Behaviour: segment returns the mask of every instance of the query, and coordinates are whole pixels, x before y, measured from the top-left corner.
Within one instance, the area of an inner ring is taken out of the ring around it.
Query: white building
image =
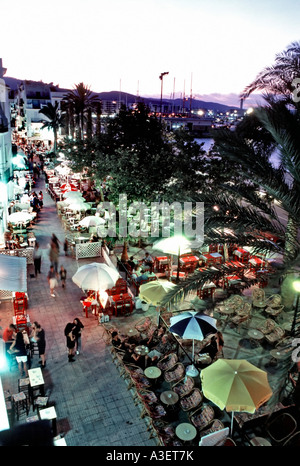
[[[10,196],[9,189],[9,182],[13,175],[12,160],[12,150],[10,114],[10,105],[8,95],[9,89],[5,82],[4,77],[6,70],[2,65],[2,58],[0,58],[0,243],[3,243],[3,236],[7,225],[8,205],[8,200]]]
[[[20,135],[30,140],[40,140],[45,142],[49,141],[53,142],[53,133],[47,129],[42,129],[43,123],[48,120],[44,115],[40,113],[40,110],[50,102],[53,106],[56,101],[60,104],[67,91],[63,89],[60,89],[52,83],[48,84],[40,81],[23,80],[19,86],[15,100],[15,104],[17,111],[17,129]]]

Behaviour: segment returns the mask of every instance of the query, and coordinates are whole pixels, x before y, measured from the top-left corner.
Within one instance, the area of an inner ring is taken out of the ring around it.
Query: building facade
[[[4,76],[7,70],[2,65],[2,58],[0,58],[0,242],[3,243],[4,232],[7,226],[8,206],[8,201],[10,197],[10,191],[9,182],[12,178],[13,174],[12,159],[11,121],[10,106],[8,94],[9,94],[9,89],[5,82]]]

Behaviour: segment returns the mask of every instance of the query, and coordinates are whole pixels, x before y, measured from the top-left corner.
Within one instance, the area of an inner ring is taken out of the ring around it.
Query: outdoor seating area
[[[214,438],[214,434],[220,435],[222,445],[232,441],[237,445],[255,445],[258,438],[276,444],[263,424],[259,423],[259,430],[240,428],[237,421],[240,412],[234,416],[234,427],[232,432],[230,412],[220,408],[206,396],[200,376],[202,371],[213,366],[217,361],[225,358],[223,348],[214,353],[212,336],[221,331],[238,342],[238,350],[255,348],[263,354],[272,367],[279,363],[281,348],[289,332],[282,325],[282,315],[287,316],[277,294],[256,284],[245,294],[230,284],[230,280],[240,282],[246,274],[254,276],[256,269],[250,261],[267,266],[234,244],[228,258],[224,248],[219,247],[217,251],[193,251],[179,255],[176,260],[179,267],[171,265],[171,255],[156,255],[154,247],[135,248],[135,261],[148,273],[147,280],[136,283],[130,272],[126,274],[119,266],[120,261],[111,260],[108,249],[100,242],[91,242],[92,231],[85,227],[80,231],[71,228],[77,223],[70,221],[69,203],[63,208],[55,198],[59,221],[68,244],[67,257],[69,262],[79,258],[79,247],[101,243],[100,253],[95,254],[97,262],[93,263],[92,255],[85,258],[84,265],[77,261],[77,272],[69,277],[80,290],[81,298],[77,299],[88,326],[100,331],[107,326],[110,330],[105,332],[112,359],[125,386],[132,396],[133,405],[139,407],[141,418],[147,423],[150,439],[155,439],[158,445],[168,446],[197,445]],[[203,269],[224,266],[224,279],[217,281],[209,281],[185,300],[182,306],[160,307],[160,301],[177,281],[177,276],[184,281],[199,268]],[[206,302],[205,315],[213,320],[216,326],[214,333],[194,339],[184,332],[177,333],[173,328],[175,318],[188,311],[198,314],[191,303],[194,296]],[[13,317],[18,329],[29,331],[30,327],[28,294],[15,292],[12,299]],[[42,406],[44,396],[39,392],[39,397],[26,401],[22,395],[19,405],[15,407],[16,416],[20,419],[30,417],[30,409],[34,410],[36,415],[50,406]],[[111,280],[104,286],[103,277],[94,287],[92,271],[88,272],[89,282],[85,283],[73,280],[76,274],[96,263],[100,270],[105,270],[104,265],[108,266]],[[143,256],[147,250],[153,256],[153,265],[145,266]],[[116,331],[121,341],[120,348],[111,341],[112,328]],[[297,432],[298,425],[287,439],[280,440],[280,444],[290,441]],[[34,358],[37,348],[30,344],[30,357]],[[162,326],[166,330],[162,338],[157,332]],[[33,235],[37,224],[34,224],[26,239]],[[139,298],[147,307],[137,307]],[[158,342],[163,338],[164,347],[157,348]],[[254,415],[249,414],[249,419],[255,419]],[[89,218],[84,212],[83,220]],[[191,308],[186,309],[188,300]],[[74,186],[69,192],[76,192]],[[11,406],[16,402],[12,398]],[[269,267],[266,276],[271,272]],[[153,292],[150,285],[155,286]],[[14,361],[11,366],[14,371]]]

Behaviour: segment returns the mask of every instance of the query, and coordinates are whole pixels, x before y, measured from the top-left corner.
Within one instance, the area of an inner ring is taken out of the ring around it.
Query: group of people
[[[81,333],[85,327],[79,318],[74,318],[73,322],[69,322],[66,326],[64,332],[66,339],[66,344],[68,351],[68,362],[75,362],[74,356],[76,352],[77,356],[81,351]]]
[[[41,191],[40,190],[38,194],[34,191],[30,194],[30,206],[31,206],[33,211],[37,213],[38,212],[43,208],[43,192]]]
[[[176,349],[176,343],[171,334],[169,334],[164,326],[157,326],[151,333],[151,334],[146,337],[142,335],[134,336],[121,336],[117,330],[112,331],[112,345],[117,349],[123,351],[123,362],[126,364],[134,364],[139,366],[144,369],[149,365],[154,365],[163,357]],[[150,351],[145,355],[142,355],[135,351],[136,347],[142,345],[146,346]]]
[[[46,368],[46,355],[45,357],[46,344],[45,331],[39,323],[36,321],[32,325],[29,335],[25,330],[18,330],[14,324],[10,324],[3,332],[2,338],[5,343],[7,353],[15,356],[21,376],[28,376],[28,363],[30,360],[31,345],[36,342],[40,358],[41,369]]]

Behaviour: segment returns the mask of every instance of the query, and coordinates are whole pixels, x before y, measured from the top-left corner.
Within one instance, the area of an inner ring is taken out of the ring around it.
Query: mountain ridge
[[[123,100],[128,105],[140,101],[146,103],[157,103],[158,107],[160,104],[160,98],[148,96],[147,97],[139,96],[121,91],[114,91],[93,92],[98,95],[101,100]],[[197,109],[219,111],[224,111],[237,110],[239,107],[228,105],[218,102],[209,102],[197,99],[197,98],[192,99],[191,104],[189,96],[185,101],[185,109]],[[6,77],[5,75],[4,80],[11,90],[16,91],[21,82],[26,80],[24,80],[12,77]],[[163,98],[161,102],[171,104],[177,107],[183,107],[183,100],[178,98],[174,99]],[[62,88],[58,85],[52,85],[59,90],[62,90],[67,92],[72,89],[68,89]],[[31,82],[35,80],[27,80]]]

